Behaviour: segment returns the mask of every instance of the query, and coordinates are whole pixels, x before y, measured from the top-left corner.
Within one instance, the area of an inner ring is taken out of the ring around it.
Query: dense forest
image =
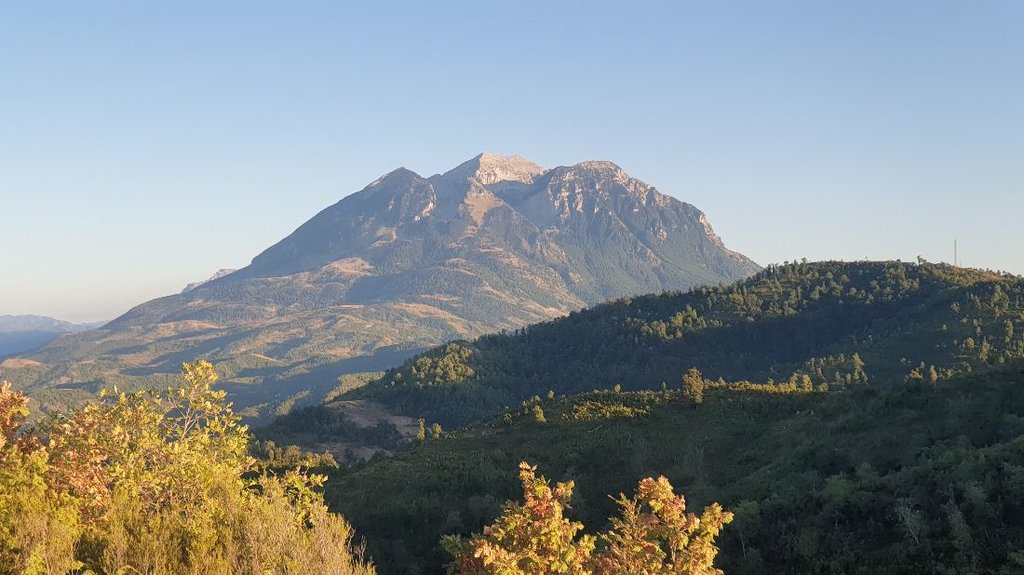
[[[898,385],[857,384],[840,387],[799,383],[727,383],[677,376],[667,391],[600,391],[568,397],[537,397],[478,426],[415,442],[395,454],[340,468],[328,480],[326,500],[368,538],[368,551],[383,573],[438,573],[450,558],[440,543],[442,535],[478,532],[499,514],[503,501],[519,496],[516,462],[530,461],[556,480],[576,482],[567,515],[595,531],[605,528],[617,505],[607,494],[629,493],[640,478],[664,474],[697,507],[719,502],[736,517],[722,532],[718,566],[731,575],[831,573],[837,574],[1020,573],[1024,568],[1024,371],[993,371],[934,381],[916,378]]]
[[[368,536],[369,551],[384,573],[437,573],[450,558],[439,542],[441,535],[477,532],[499,514],[502,502],[516,495],[515,463],[530,460],[559,480],[577,481],[569,514],[597,531],[615,509],[607,494],[625,492],[641,477],[664,474],[699,506],[719,500],[736,518],[723,532],[721,566],[729,573],[1009,573],[1024,570],[1024,525],[1017,519],[1024,497],[1019,476],[1024,409],[1024,280],[1014,276],[919,262],[828,262],[773,265],[753,278],[731,285],[621,299],[526,329],[438,347],[341,396],[379,401],[434,427],[391,455],[346,465],[331,473],[326,499]]]
[[[1002,367],[1024,359],[1024,280],[1018,277],[939,264],[887,262],[824,262],[772,265],[754,277],[729,285],[621,299],[516,331],[446,344],[412,359],[347,397],[369,398],[386,404],[401,413],[439,422],[448,428],[486,419],[496,411],[550,391],[562,395],[620,386],[627,390],[656,390],[693,366],[712,379],[764,381],[810,380],[812,384],[901,383],[909,379],[942,380],[953,376]]]

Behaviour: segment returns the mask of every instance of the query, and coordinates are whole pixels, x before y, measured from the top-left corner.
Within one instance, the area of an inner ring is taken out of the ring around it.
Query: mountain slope
[[[809,378],[812,384],[901,383],[908,378],[939,379],[1024,361],[1024,278],[942,265],[890,262],[824,263],[775,265],[751,278],[726,287],[699,288],[687,293],[673,292],[621,299],[512,333],[485,336],[472,342],[454,342],[434,349],[387,372],[383,378],[348,396],[381,401],[403,414],[455,426],[486,418],[502,407],[513,406],[534,395],[569,394],[621,385],[624,389],[659,389],[662,383],[677,384],[682,373],[695,366],[714,379],[765,381]]]
[[[597,530],[615,509],[609,494],[628,493],[640,478],[665,474],[685,497],[690,510],[718,501],[737,516],[718,539],[722,550],[716,563],[729,575],[836,573],[851,574],[1022,573],[1024,532],[1024,371],[996,370],[984,375],[957,376],[937,383],[917,382],[891,386],[860,385],[828,390],[785,385],[711,384],[701,405],[695,408],[682,392],[602,392],[534,401],[486,424],[413,444],[391,457],[380,457],[333,471],[325,495],[333,510],[342,513],[368,541],[368,551],[382,574],[439,573],[448,559],[438,544],[442,534],[478,532],[498,515],[505,500],[522,498],[515,478],[519,461],[529,461],[552,480],[576,482],[569,517]],[[533,406],[542,408],[546,422],[535,420]]]
[[[250,415],[269,414],[280,402],[313,401],[332,387],[338,374],[384,368],[423,348],[456,337],[470,337],[542,321],[612,297],[730,281],[757,272],[757,264],[725,248],[701,212],[628,175],[608,161],[545,170],[524,159],[483,154],[443,174],[424,178],[402,167],[316,215],[283,240],[255,257],[249,266],[186,291],[140,305],[96,332],[59,339],[30,357],[42,363],[14,380],[31,391],[72,398],[112,383],[127,388],[159,384],[176,372],[180,363],[201,356],[215,361],[235,400]]]
[[[516,493],[517,462],[529,460],[554,480],[577,482],[570,517],[598,530],[614,504],[605,494],[627,492],[640,477],[666,474],[686,497],[691,509],[716,500],[737,514],[722,535],[721,565],[727,573],[1018,573],[1022,567],[1024,484],[1024,278],[939,264],[888,262],[821,262],[778,265],[732,285],[625,298],[521,330],[438,346],[334,402],[293,412],[269,429],[279,439],[314,437],[321,442],[367,440],[367,429],[350,429],[340,405],[370,400],[451,431],[419,441],[396,442],[397,430],[372,430],[392,440],[393,455],[350,464],[331,474],[326,497],[369,539],[369,551],[383,573],[438,572],[446,559],[437,542],[442,534],[479,532]],[[701,402],[687,386],[693,366],[703,371]]]

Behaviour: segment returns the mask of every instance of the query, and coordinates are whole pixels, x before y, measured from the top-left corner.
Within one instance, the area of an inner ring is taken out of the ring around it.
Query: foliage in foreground
[[[294,573],[370,574],[374,571],[351,544],[353,530],[340,516],[329,514],[317,490],[325,478],[292,470],[279,475],[259,473],[247,452],[250,435],[224,400],[224,392],[210,389],[217,377],[211,364],[200,361],[182,366],[183,386],[162,392],[104,394],[100,401],[60,416],[36,430],[19,432],[28,414],[26,398],[6,384],[0,387],[0,574],[141,573],[152,575],[187,573],[216,573],[250,575]]]
[[[671,575],[721,575],[721,571],[712,566],[718,551],[713,542],[723,525],[732,520],[732,514],[724,511],[717,503],[709,505],[700,516],[687,512],[683,496],[675,494],[667,478],[646,478],[640,481],[633,499],[621,494],[617,500],[621,516],[611,520],[611,529],[598,535],[577,535],[583,528],[583,523],[571,521],[563,515],[573,494],[574,482],[556,483],[553,489],[545,477],[536,477],[536,467],[522,462],[519,474],[525,500],[522,504],[510,502],[504,506],[502,515],[482,532],[467,539],[457,536],[446,536],[441,544],[453,557],[449,572],[465,575],[539,575],[554,574],[577,575]]]

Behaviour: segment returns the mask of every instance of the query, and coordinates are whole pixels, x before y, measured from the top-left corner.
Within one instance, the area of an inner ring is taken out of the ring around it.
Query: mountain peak
[[[198,287],[214,280],[219,279],[236,271],[236,269],[226,268],[222,268],[210,277],[204,280],[195,282],[191,282],[187,284],[181,293],[186,293]]]
[[[597,161],[586,161],[576,164],[573,168],[584,170],[600,171],[623,172],[622,168],[610,161],[595,160]]]
[[[395,169],[381,176],[369,184],[368,188],[378,187],[388,182],[397,182],[404,183],[416,178],[421,177],[416,173],[403,166]]]
[[[544,169],[522,156],[502,156],[484,152],[445,173],[442,177],[459,180],[476,179],[480,184],[488,185],[504,181],[520,182],[528,184],[533,182],[535,177],[544,173]]]

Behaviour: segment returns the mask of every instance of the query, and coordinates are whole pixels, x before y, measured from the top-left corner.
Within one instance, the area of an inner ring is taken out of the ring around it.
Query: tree
[[[361,551],[351,545],[352,529],[341,517],[329,513],[319,491],[325,478],[290,469],[278,475],[261,473],[248,453],[249,432],[225,401],[225,392],[212,389],[217,377],[212,365],[202,360],[182,367],[183,386],[163,392],[103,393],[99,401],[61,415],[42,427],[42,434],[13,434],[26,412],[23,401],[6,386],[0,390],[0,420],[4,438],[0,450],[0,572],[51,573],[81,572],[168,575],[191,573],[235,573],[249,575],[290,572],[370,575],[374,569],[361,559]]]
[[[418,429],[416,437],[417,441],[422,442],[426,440],[426,426],[424,418],[419,418],[418,423]]]
[[[599,536],[604,545],[595,555],[595,573],[602,575],[648,574],[683,575],[721,575],[721,571],[712,566],[718,550],[713,541],[724,525],[732,521],[733,515],[725,511],[716,502],[707,507],[700,516],[686,512],[685,497],[675,494],[667,478],[661,476],[656,479],[648,477],[640,481],[634,497],[628,498],[622,493],[617,500],[622,516],[611,519],[611,530]]]
[[[683,394],[691,403],[695,407],[701,405],[704,400],[705,381],[700,371],[695,368],[691,368],[682,376]]]
[[[548,574],[599,575],[721,575],[721,571],[712,566],[718,550],[713,541],[724,525],[732,520],[732,514],[725,511],[716,503],[706,507],[701,516],[686,512],[684,498],[674,493],[671,485],[665,477],[643,479],[639,482],[635,496],[629,499],[623,494],[617,499],[622,515],[611,520],[612,529],[597,536],[579,535],[584,525],[563,517],[575,485],[571,482],[557,483],[553,489],[545,478],[536,476],[536,468],[524,462],[520,464],[520,478],[523,487],[524,503],[507,502],[500,517],[482,532],[467,539],[457,536],[445,536],[441,544],[453,558],[449,572],[467,575],[544,575]],[[604,544],[596,549],[598,539]]]
[[[866,365],[858,353],[854,353],[851,358],[851,363],[853,372],[854,380],[859,381],[867,382],[867,376],[864,370]]]
[[[442,435],[442,426],[438,423],[434,422],[431,427],[431,434],[433,439],[436,440],[440,439]]]
[[[27,397],[15,391],[7,381],[0,385],[0,574],[27,573],[67,573],[82,566],[74,557],[74,546],[81,532],[73,498],[66,494],[47,489],[46,482],[49,455],[44,445],[35,436],[18,433],[29,414]]]
[[[442,546],[454,559],[450,567],[453,572],[468,575],[508,574],[539,575],[554,574],[587,575],[592,572],[589,565],[596,538],[586,535],[575,537],[583,528],[582,524],[563,517],[574,488],[573,482],[557,483],[553,489],[545,478],[536,476],[536,468],[523,461],[519,475],[525,499],[523,503],[508,502],[504,506],[500,517],[480,534],[464,539],[458,536],[447,536],[442,539]]]
[[[534,405],[532,409],[532,413],[535,421],[538,423],[546,423],[546,418],[543,409],[540,405]]]

